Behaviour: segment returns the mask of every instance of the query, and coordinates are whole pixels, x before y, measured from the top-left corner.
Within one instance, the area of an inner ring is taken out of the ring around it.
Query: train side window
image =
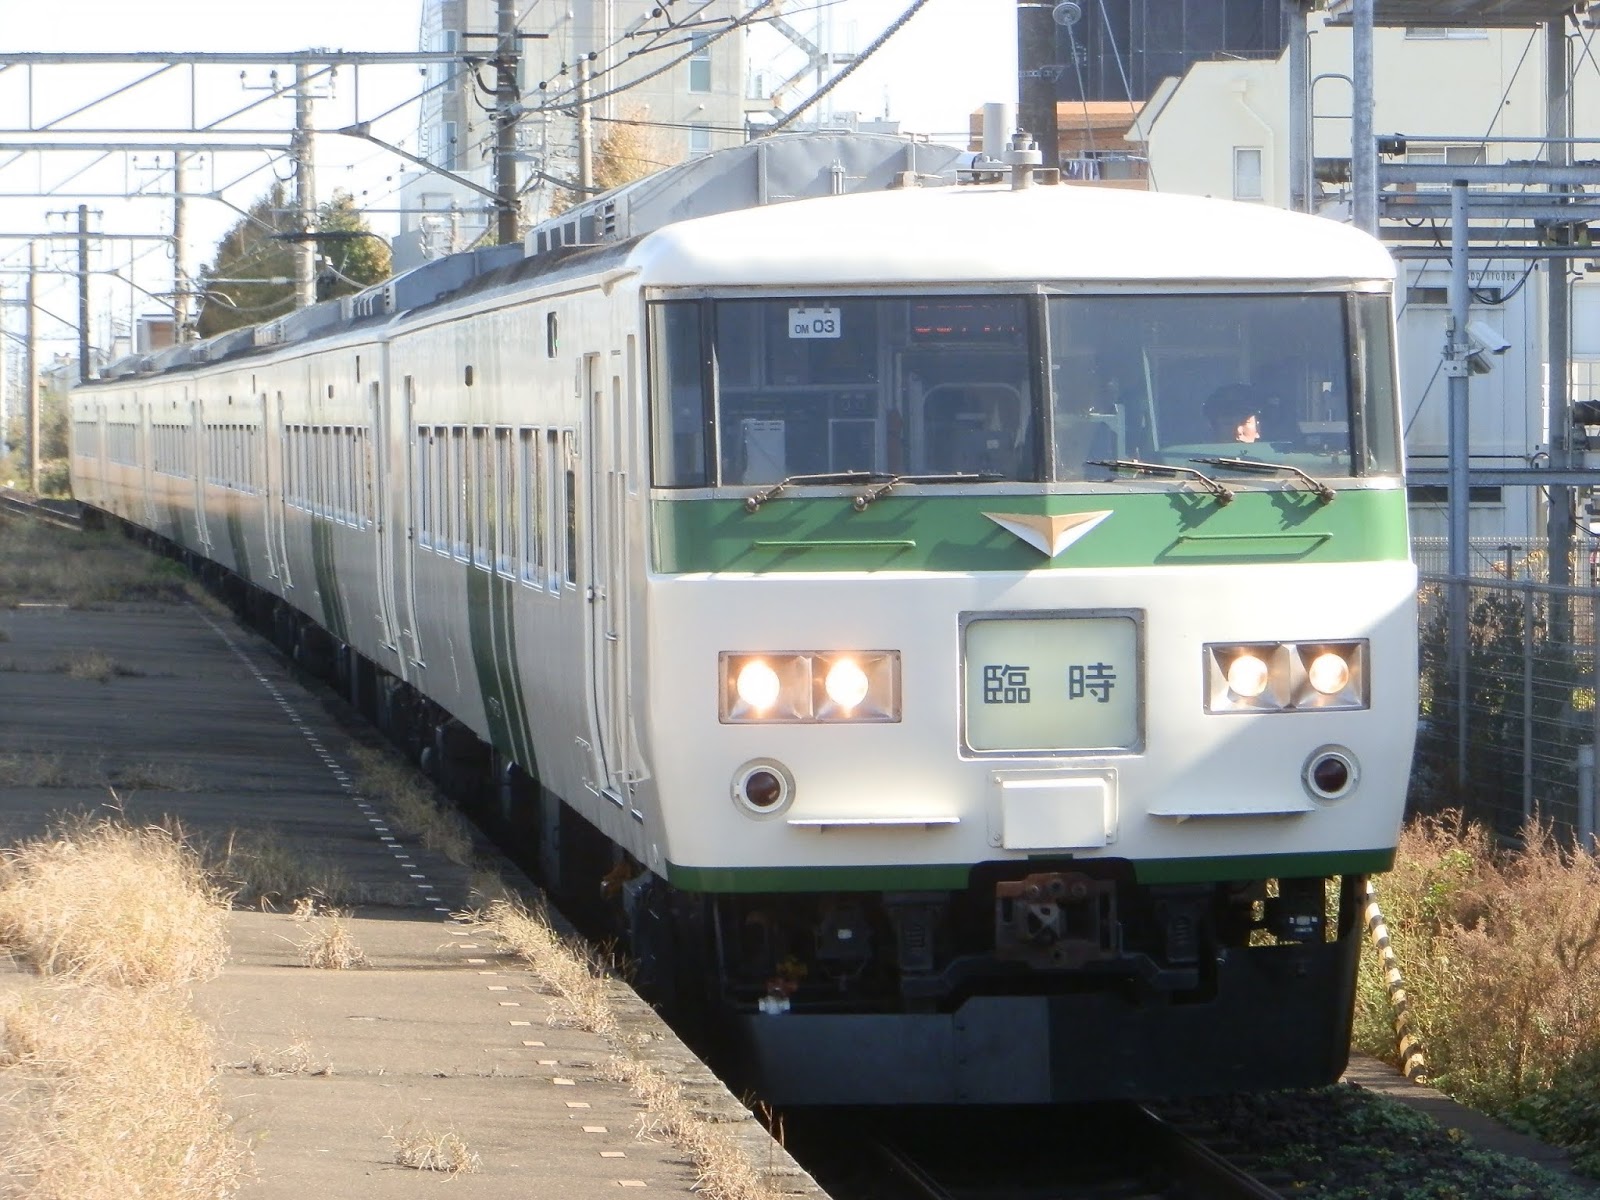
[[[546,588],[550,593],[558,593],[564,571],[562,563],[562,544],[556,533],[560,511],[556,488],[561,464],[559,434],[555,429],[546,430],[543,510],[540,515],[540,524],[548,539],[545,560],[547,565]]]
[[[701,303],[693,301],[672,301],[653,306],[649,333],[650,383],[652,398],[652,481],[656,487],[704,487],[708,481],[709,384],[712,369],[703,328]]]
[[[333,478],[334,486],[334,518],[342,524],[352,524],[351,483],[351,431],[349,427],[335,426],[332,430],[332,447],[334,462]]]
[[[443,484],[439,530],[444,543],[439,546],[440,552],[448,556],[454,556],[459,524],[457,512],[460,480],[455,458],[456,442],[453,431],[447,428],[440,430],[442,462],[441,479]]]
[[[577,444],[574,430],[563,430],[564,468],[564,579],[569,586],[575,586],[577,562],[577,525],[576,464]]]
[[[432,476],[432,437],[429,428],[418,426],[415,431],[412,447],[413,471],[415,482],[415,521],[417,542],[422,548],[432,548],[433,481]]]
[[[498,509],[495,540],[496,567],[499,573],[514,578],[516,574],[516,551],[518,544],[516,533],[517,501],[517,474],[514,469],[512,430],[506,427],[497,427],[494,432],[495,440],[495,488],[493,493]]]
[[[519,431],[518,501],[519,515],[520,576],[523,582],[538,585],[542,568],[542,526],[539,519],[543,508],[539,467],[539,442],[537,429],[524,428]]]
[[[475,426],[472,430],[471,530],[472,558],[476,566],[488,568],[491,562],[491,500],[495,484],[489,449],[488,429]]]
[[[434,487],[433,548],[438,554],[451,554],[448,513],[451,495],[448,470],[449,435],[446,427],[435,427],[430,442],[430,452],[432,456]]]
[[[468,519],[469,481],[467,475],[467,429],[461,426],[451,428],[451,508],[452,540],[454,557],[462,561],[468,561]]]

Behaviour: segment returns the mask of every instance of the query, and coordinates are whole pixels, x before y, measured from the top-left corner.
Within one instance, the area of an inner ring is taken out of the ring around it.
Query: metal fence
[[[1553,823],[1558,833],[1590,846],[1596,830],[1594,747],[1600,740],[1600,659],[1594,650],[1600,642],[1600,594],[1589,588],[1560,587],[1496,572],[1496,578],[1424,574],[1420,596],[1420,727],[1409,801],[1413,812],[1455,807],[1502,835],[1512,838],[1531,815]],[[1451,627],[1464,623],[1464,637]]]

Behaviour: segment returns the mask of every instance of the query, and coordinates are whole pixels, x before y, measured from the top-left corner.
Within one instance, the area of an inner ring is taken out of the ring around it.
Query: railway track
[[[1230,1161],[1218,1148],[1168,1122],[1149,1109],[1127,1104],[1075,1108],[945,1111],[895,1119],[893,1126],[847,1118],[820,1139],[830,1144],[825,1153],[853,1163],[834,1177],[803,1148],[791,1145],[833,1196],[855,1200],[1283,1200],[1283,1194]]]
[[[0,512],[24,517],[70,530],[80,530],[84,527],[81,506],[76,501],[40,499],[8,488],[0,488]]]

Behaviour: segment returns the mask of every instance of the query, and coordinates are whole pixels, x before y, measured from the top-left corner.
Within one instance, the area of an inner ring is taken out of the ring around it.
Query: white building
[[[1378,29],[1374,38],[1374,130],[1435,141],[1408,147],[1408,162],[1492,163],[1540,157],[1545,118],[1543,29]],[[1128,138],[1147,144],[1153,188],[1289,205],[1289,81],[1286,55],[1278,60],[1196,62],[1181,79],[1167,80],[1148,103]],[[1501,331],[1513,345],[1470,383],[1470,440],[1473,466],[1525,465],[1548,441],[1543,379],[1545,271],[1529,260],[1474,258],[1472,318]],[[1405,262],[1399,322],[1407,454],[1415,467],[1443,467],[1447,447],[1446,381],[1441,366],[1448,307],[1449,248],[1446,234],[1439,258]],[[1320,164],[1349,163],[1351,131],[1351,32],[1326,25],[1313,13],[1310,52],[1314,154]],[[1474,488],[1471,521],[1473,538],[1538,541],[1544,535],[1539,488]],[[1600,398],[1600,274],[1573,288],[1573,399]],[[1574,136],[1600,138],[1600,72],[1579,69],[1574,80]],[[1413,489],[1413,534],[1444,537],[1446,521],[1444,490]],[[1332,217],[1348,219],[1347,186],[1323,184],[1321,209]],[[1518,143],[1478,141],[1489,136],[1527,138]]]
[[[587,63],[593,143],[598,146],[620,122],[646,132],[637,141],[663,166],[744,141],[743,98],[745,71],[743,30],[723,31],[740,10],[737,0],[712,0],[672,26],[664,8],[647,0],[523,0],[518,5],[521,117],[517,126],[524,221],[541,219],[560,189],[551,179],[574,183],[578,174],[577,63]],[[484,61],[476,70],[439,64],[428,67],[419,127],[419,156],[492,192],[495,133],[490,115],[494,100],[497,0],[424,0],[419,41],[421,50],[481,55]],[[402,231],[396,243],[397,268],[469,246],[494,222],[492,199],[439,174],[422,171],[403,191]]]

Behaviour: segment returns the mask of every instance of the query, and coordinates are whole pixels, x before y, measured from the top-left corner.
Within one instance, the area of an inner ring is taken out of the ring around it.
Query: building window
[[[1407,26],[1405,35],[1408,40],[1483,40],[1487,38],[1487,29],[1480,27]]]
[[[438,155],[446,169],[454,170],[458,167],[457,148],[457,134],[458,124],[454,121],[444,121],[442,128],[442,143],[439,149]]]
[[[709,124],[690,124],[689,131],[689,154],[694,155],[708,154],[712,151],[711,136],[711,130]]]
[[[692,52],[688,60],[689,72],[688,92],[693,93],[708,93],[712,91],[712,82],[710,38],[702,35],[694,38],[691,44]]]
[[[1467,144],[1410,149],[1404,158],[1407,163],[1442,165],[1479,165],[1485,162],[1484,145]],[[1418,184],[1409,190],[1434,191],[1446,191],[1450,185],[1446,183]]]
[[[1233,151],[1234,157],[1233,179],[1233,195],[1236,200],[1247,200],[1254,201],[1263,199],[1262,160],[1262,149],[1258,147],[1235,147]]]

